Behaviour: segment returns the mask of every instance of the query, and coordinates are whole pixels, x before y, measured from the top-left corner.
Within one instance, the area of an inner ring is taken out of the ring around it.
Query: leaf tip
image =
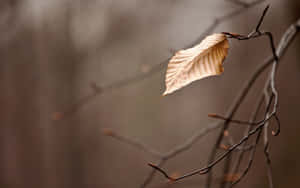
[[[166,90],[162,95],[162,97],[164,97],[169,94]]]

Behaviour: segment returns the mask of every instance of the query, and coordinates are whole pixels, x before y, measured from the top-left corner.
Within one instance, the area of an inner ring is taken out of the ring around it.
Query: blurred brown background
[[[100,132],[104,128],[110,128],[121,134],[141,141],[159,151],[166,151],[183,142],[197,130],[216,120],[207,118],[208,113],[225,113],[245,80],[249,77],[254,69],[270,52],[267,40],[261,39],[243,42],[230,41],[231,48],[225,63],[225,73],[219,77],[213,77],[199,81],[167,97],[161,97],[164,87],[164,69],[137,83],[105,92],[82,106],[79,110],[59,121],[54,121],[52,117],[54,112],[67,110],[81,98],[91,93],[90,83],[95,82],[101,86],[130,77],[154,65],[171,56],[172,50],[176,50],[193,42],[211,23],[213,19],[235,10],[238,6],[222,0],[205,1],[193,0],[125,0],[1,0],[0,5],[0,171],[0,187],[10,188],[14,187],[31,188],[40,187],[44,188],[121,187],[139,187],[149,172],[148,162],[157,162],[157,160],[143,152],[105,136]],[[280,100],[279,116],[282,123],[282,134],[278,137],[271,137],[271,155],[276,187],[299,187],[300,154],[299,123],[300,90],[299,35],[284,57],[277,77]],[[270,0],[271,7],[263,24],[262,28],[273,32],[276,44],[287,27],[300,17],[300,0]],[[214,132],[206,136],[186,152],[169,161],[165,167],[170,172],[183,173],[206,164],[208,154],[211,150],[218,132]],[[253,29],[266,3],[262,3],[244,12],[240,16],[225,22],[216,28],[215,32],[226,31],[245,34]],[[267,183],[263,151],[260,146],[257,153],[253,167],[238,187],[266,187]],[[253,89],[238,115],[239,119],[247,118],[263,82],[261,81]],[[204,177],[197,176],[169,187],[202,187]],[[166,180],[162,177],[157,175],[150,187],[156,187]],[[236,139],[240,138],[241,132],[235,131]]]

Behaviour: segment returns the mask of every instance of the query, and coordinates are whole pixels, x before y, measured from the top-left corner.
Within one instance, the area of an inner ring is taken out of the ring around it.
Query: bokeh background
[[[249,41],[231,41],[229,55],[225,62],[225,71],[222,76],[203,79],[167,97],[161,97],[164,87],[164,75],[166,66],[156,73],[138,82],[107,91],[83,103],[78,110],[72,111],[62,118],[60,112],[67,111],[82,98],[91,94],[91,82],[101,86],[131,77],[142,72],[170,57],[174,51],[190,44],[211,24],[214,19],[240,7],[224,0],[125,0],[1,0],[0,5],[0,155],[0,186],[4,188],[18,187],[23,188],[71,188],[94,187],[113,188],[124,187],[128,188],[139,187],[151,169],[147,166],[147,162],[157,163],[156,159],[144,152],[102,134],[102,129],[109,128],[125,136],[139,140],[158,151],[164,152],[183,142],[196,131],[215,121],[207,117],[208,113],[225,114],[242,85],[259,63],[271,53],[266,38]],[[276,187],[299,187],[300,152],[299,123],[300,90],[299,35],[293,43],[284,57],[277,78],[280,101],[279,116],[282,123],[282,131],[280,136],[270,138],[273,173]],[[271,7],[264,21],[262,28],[273,32],[276,44],[288,26],[300,17],[300,0],[270,0]],[[170,172],[182,173],[205,165],[218,133],[215,131],[202,138],[189,150],[170,160],[164,167]],[[252,30],[267,3],[262,3],[219,25],[214,32],[226,31],[245,34]],[[266,168],[262,147],[259,146],[253,167],[238,187],[267,187]],[[253,89],[236,117],[246,120],[263,84],[263,76]],[[202,187],[205,177],[197,176],[168,187]],[[156,176],[150,187],[157,187],[166,181],[162,176]],[[237,140],[242,136],[237,127],[232,133]]]

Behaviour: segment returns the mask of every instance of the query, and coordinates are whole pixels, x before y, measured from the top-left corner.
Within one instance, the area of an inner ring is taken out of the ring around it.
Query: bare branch
[[[270,44],[273,56],[268,57],[262,65],[261,63],[244,86],[228,111],[226,117],[218,116],[217,117],[226,121],[223,123],[214,123],[207,127],[196,132],[195,135],[188,139],[182,144],[163,154],[149,148],[144,144],[136,140],[121,136],[109,135],[121,141],[144,151],[161,159],[157,165],[149,164],[153,169],[147,177],[141,187],[146,187],[152,180],[156,172],[160,172],[168,179],[172,181],[176,181],[198,174],[206,174],[210,172],[212,168],[224,159],[230,156],[233,151],[241,150],[244,151],[246,146],[242,147],[252,135],[257,134],[256,140],[253,146],[251,144],[251,154],[248,165],[246,169],[238,181],[233,183],[234,184],[240,181],[241,178],[244,177],[250,168],[252,163],[255,150],[263,128],[267,125],[270,119],[274,117],[278,122],[278,129],[274,133],[275,135],[279,133],[280,127],[279,121],[276,113],[278,101],[277,92],[275,86],[275,75],[278,65],[278,60],[282,57],[299,30],[300,23],[300,19],[285,32],[277,48],[276,52],[272,34],[268,32],[261,32],[259,29],[268,8],[268,6],[264,11],[254,31],[247,36],[231,34],[232,33],[224,33],[233,38],[240,40],[248,40],[254,38],[260,37],[265,35],[269,37]],[[161,168],[167,161],[169,159],[174,157],[190,148],[198,140],[209,132],[218,128],[222,126],[222,130],[212,153],[210,161],[207,166],[191,172],[177,178],[172,177]],[[260,75],[268,66],[274,64],[268,80],[271,86],[273,81],[272,94],[268,103],[266,112],[263,120],[258,122],[250,121],[249,122],[237,120],[233,120],[232,118],[239,108],[242,102],[243,102],[252,86]],[[223,138],[225,132],[228,128],[231,122],[242,124],[247,124],[252,126],[257,125],[253,130],[249,129],[241,140],[237,143],[226,149],[224,153],[215,159],[216,150],[218,149]],[[156,69],[152,69],[147,73],[138,75],[130,79],[114,83],[105,87],[95,87],[100,90],[95,90],[95,93],[99,92],[97,95],[109,89],[113,89],[128,85],[136,82],[142,78],[146,78],[159,71],[167,61],[165,61],[158,66],[162,66]],[[230,18],[242,12],[240,10],[215,20],[211,26],[205,32],[211,32],[220,22]],[[206,185],[209,187],[211,178],[209,177]],[[270,111],[271,106],[273,99],[274,101],[273,110]],[[263,1],[255,1],[256,4]],[[248,8],[255,5],[248,6],[246,7]]]
[[[249,132],[249,134],[244,137],[236,144],[232,146],[225,152],[221,155],[215,160],[211,163],[207,165],[207,166],[193,171],[181,176],[177,178],[171,178],[164,170],[159,167],[152,164],[150,166],[155,169],[159,171],[161,173],[168,179],[172,181],[177,181],[193,176],[197,174],[204,174],[208,173],[211,169],[226,157],[234,150],[239,146],[249,139],[251,136],[258,132],[263,128],[265,124],[271,117],[265,119],[265,121],[256,127],[256,128]]]
[[[122,142],[137,148],[138,149],[144,151],[153,156],[157,158],[162,158],[165,156],[161,154],[161,153],[150,148],[146,146],[147,145],[137,140],[123,136],[110,129],[104,129],[103,132],[106,136],[110,136],[121,142]]]
[[[248,164],[244,171],[243,172],[236,181],[235,181],[230,185],[233,186],[240,182],[245,176],[248,172],[251,167],[251,166],[253,162],[254,157],[256,149],[257,146],[261,135],[262,130],[260,130],[257,135],[254,146],[252,150],[250,155]]]
[[[259,21],[255,29],[256,32],[260,32],[260,27],[268,10],[270,6],[268,5],[267,5],[262,14],[262,16],[261,16]]]
[[[267,122],[266,126],[264,128],[264,152],[266,159],[267,168],[267,172],[270,188],[273,188],[273,180],[271,166],[271,161],[269,153],[269,147],[268,132],[269,122]],[[270,96],[268,92],[267,88],[269,88],[269,86],[270,85],[266,85],[264,92],[265,100],[266,104],[269,100],[270,102]],[[269,116],[270,114],[271,113],[266,114]],[[267,84],[271,83],[269,82],[267,82]]]
[[[91,100],[105,92],[115,89],[128,86],[132,84],[134,84],[143,80],[155,74],[162,70],[169,61],[169,58],[165,60],[150,68],[151,69],[147,72],[140,73],[130,78],[124,79],[117,81],[105,86],[101,86],[95,85],[101,90],[95,91],[97,92],[94,91],[90,94],[86,96],[81,98],[78,103],[72,105],[70,108],[63,112],[55,112],[54,114],[54,120],[60,120],[69,116],[75,113],[84,105],[88,104]],[[205,30],[195,41],[190,44],[182,48],[189,48],[197,44],[206,36],[215,30],[220,24],[237,16],[241,14],[248,9],[253,7],[265,1],[266,0],[257,0],[255,1],[248,4],[248,5],[230,13],[215,19],[209,27],[205,29]],[[59,114],[59,116],[56,116],[55,114]]]
[[[259,123],[247,121],[239,120],[230,119],[217,114],[208,114],[209,117],[222,120],[227,121],[231,123],[234,123],[244,125],[251,125],[253,126],[259,124]]]
[[[244,7],[244,8],[249,6],[249,4],[245,2],[238,0],[227,0],[227,1],[235,4],[240,6]]]
[[[259,133],[261,130],[265,125],[272,117],[276,117],[276,110],[275,112],[273,111],[269,116],[265,116],[264,120],[254,129],[252,130],[236,144],[232,146],[224,153],[212,162],[209,163],[206,167],[195,170],[182,176],[175,179],[174,178],[170,179],[173,181],[177,181],[197,174],[205,174],[209,172],[213,166],[214,166],[224,159],[226,157],[234,150],[239,146],[248,140],[250,136],[254,135],[255,133]],[[244,91],[243,89],[242,92],[241,97],[238,97],[238,103],[233,103],[238,106],[240,105],[246,95],[248,90],[250,89],[252,85],[259,75],[260,74],[257,73],[252,75],[251,79],[247,83],[247,88],[246,86]],[[288,37],[287,38],[285,34],[281,40],[280,45],[285,45],[285,47],[279,46],[278,49],[277,55],[282,55],[285,50],[286,50],[289,45],[291,41],[287,41],[283,42],[282,40],[288,39],[292,39],[295,38],[290,36]],[[298,32],[298,26],[295,24],[290,27],[286,32],[291,33],[295,36]],[[266,110],[266,115],[269,111],[272,103],[273,98],[275,97],[273,93],[270,99]],[[164,170],[157,166],[155,166],[155,169],[159,169],[159,172],[164,172],[163,175],[168,179],[168,175]],[[273,56],[272,56],[267,63],[267,65],[269,65],[277,58]],[[289,32],[290,28],[291,29],[295,30],[295,32]],[[261,68],[260,70],[259,68],[259,73],[262,72]],[[238,109],[234,105],[235,108],[232,109]],[[279,59],[282,56],[278,56]]]
[[[251,152],[248,165],[247,167],[239,177],[239,178],[232,183],[232,186],[236,184],[246,175],[252,164],[253,158],[255,153],[256,147],[258,143],[261,132],[257,136],[255,144],[254,144],[252,149]],[[254,108],[254,110],[250,118],[250,122],[254,122],[256,119],[258,115],[260,109],[263,103],[264,99],[263,95],[261,95],[261,96],[258,100]],[[239,154],[238,159],[235,165],[233,165],[233,174],[237,174],[241,163],[243,159],[245,153],[242,149]],[[248,134],[251,130],[252,126],[250,125],[245,129],[244,136]],[[245,147],[244,145],[243,147]],[[246,142],[245,143],[246,145]]]

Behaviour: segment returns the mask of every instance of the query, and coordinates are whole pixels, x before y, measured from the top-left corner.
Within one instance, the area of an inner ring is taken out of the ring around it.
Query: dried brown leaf
[[[169,94],[189,84],[194,81],[210,76],[222,74],[223,70],[223,66],[222,65],[224,60],[227,55],[229,46],[228,41],[226,35],[222,34],[213,34],[206,37],[200,44],[188,49],[179,51],[173,56],[169,62],[167,70],[165,79],[166,89],[163,95]]]

